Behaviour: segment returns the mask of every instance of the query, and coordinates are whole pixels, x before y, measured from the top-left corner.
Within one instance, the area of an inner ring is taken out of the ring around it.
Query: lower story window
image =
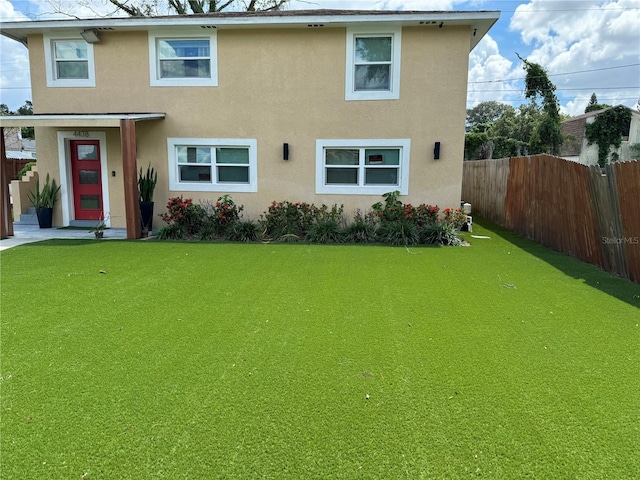
[[[408,174],[410,141],[406,139],[398,140],[318,140],[316,147],[316,193],[361,194],[381,194],[394,190],[398,190],[403,194],[408,194]]]
[[[231,139],[220,139],[168,138],[168,153],[171,190],[204,191],[257,192],[257,140]]]

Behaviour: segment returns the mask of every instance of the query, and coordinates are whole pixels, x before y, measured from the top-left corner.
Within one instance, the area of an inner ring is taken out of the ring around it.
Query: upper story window
[[[185,138],[168,138],[169,176],[170,190],[199,191],[257,192],[257,141],[253,139],[207,139]]]
[[[355,194],[369,194],[380,195],[397,189],[403,194],[408,194],[408,176],[410,148],[410,141],[406,139],[390,140],[316,140],[316,193]]]
[[[399,99],[401,40],[401,27],[381,30],[367,30],[352,28],[347,29],[346,77],[345,96],[346,100],[376,100]]]
[[[217,86],[217,62],[216,31],[208,32],[204,35],[199,33],[191,35],[180,32],[167,32],[163,31],[158,33],[149,32],[150,81],[152,86]]]
[[[93,46],[81,38],[57,38],[44,36],[47,86],[52,87],[95,87],[95,80]]]

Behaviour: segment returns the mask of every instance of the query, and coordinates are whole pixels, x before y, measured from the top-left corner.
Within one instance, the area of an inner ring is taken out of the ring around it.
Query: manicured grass
[[[640,470],[640,287],[491,226],[476,226],[473,232],[491,239],[469,239],[472,247],[414,248],[272,244],[205,244],[115,241],[53,241],[9,249],[1,253],[1,477],[26,479],[269,478],[311,479],[526,478],[635,479]]]

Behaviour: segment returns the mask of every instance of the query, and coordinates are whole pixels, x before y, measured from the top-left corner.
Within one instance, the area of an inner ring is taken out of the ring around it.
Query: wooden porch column
[[[11,215],[11,209],[9,189],[9,179],[7,173],[7,163],[4,136],[4,127],[0,127],[0,182],[1,186],[0,205],[0,238],[6,238],[14,235],[13,226],[13,221]]]
[[[125,204],[126,226],[128,239],[136,239],[141,238],[141,225],[138,186],[138,175],[136,153],[136,142],[135,121],[131,119],[122,119],[120,122],[120,130],[124,184]]]

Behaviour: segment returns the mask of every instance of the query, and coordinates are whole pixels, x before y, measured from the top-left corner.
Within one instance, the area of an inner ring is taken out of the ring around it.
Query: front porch
[[[0,138],[3,138],[3,129],[7,127],[28,126],[58,128],[65,128],[74,131],[83,131],[83,129],[108,128],[119,128],[121,150],[124,199],[124,211],[126,219],[126,238],[134,239],[142,237],[140,218],[138,183],[138,170],[136,154],[136,123],[140,121],[159,120],[164,119],[165,113],[128,113],[124,114],[43,114],[39,115],[2,117],[0,121]],[[14,226],[12,221],[9,188],[8,189],[7,162],[4,140],[0,145],[0,186],[2,190],[0,197],[0,238],[14,236]],[[65,226],[71,224],[63,205],[63,222]],[[69,187],[68,181],[61,194],[69,198],[64,189]],[[64,149],[60,157],[62,163],[64,162]],[[60,172],[61,176],[65,173],[61,167]],[[60,178],[61,183],[66,179]],[[108,189],[104,193],[108,194]]]
[[[38,225],[32,225],[15,223],[13,226],[13,236],[0,240],[0,251],[16,246],[25,244],[54,239],[95,239],[94,233],[84,229],[60,228],[41,229]],[[127,239],[127,230],[120,228],[111,228],[104,231],[104,236],[102,240],[123,239]]]

